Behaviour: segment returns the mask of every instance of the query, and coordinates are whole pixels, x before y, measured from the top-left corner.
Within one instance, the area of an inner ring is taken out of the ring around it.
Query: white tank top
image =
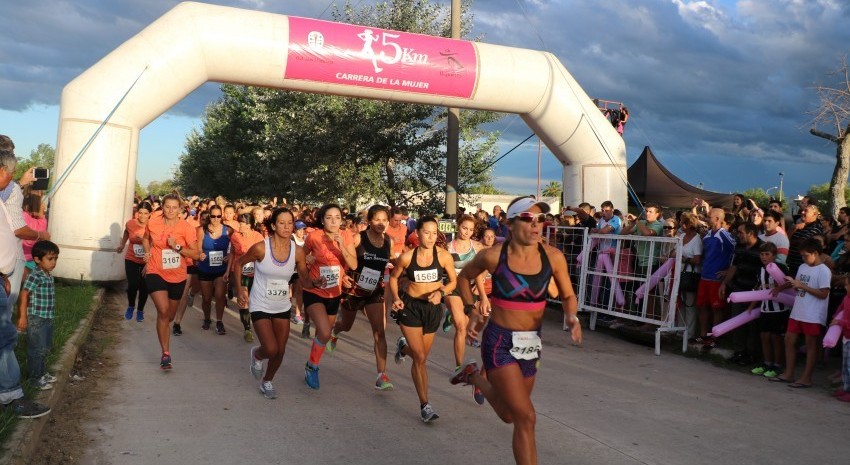
[[[290,295],[290,281],[295,272],[295,260],[296,244],[291,242],[289,255],[282,264],[273,258],[271,243],[271,237],[265,239],[265,255],[262,261],[255,261],[254,281],[251,289],[249,302],[250,312],[283,313],[290,311],[292,306]]]

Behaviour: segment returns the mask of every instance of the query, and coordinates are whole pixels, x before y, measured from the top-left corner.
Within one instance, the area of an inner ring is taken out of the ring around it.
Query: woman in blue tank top
[[[201,287],[202,299],[202,307],[204,318],[202,329],[209,330],[211,323],[211,310],[213,295],[216,302],[216,332],[220,335],[227,334],[222,321],[226,299],[226,283],[230,280],[227,272],[230,250],[230,237],[234,230],[222,223],[222,209],[215,204],[208,211],[201,214],[200,220],[201,226],[197,228],[198,242],[202,246],[201,259],[196,264]]]
[[[534,434],[535,420],[534,408],[530,398],[540,358],[541,345],[540,334],[550,279],[554,281],[559,292],[573,342],[581,344],[581,327],[576,316],[578,305],[569,277],[567,265],[562,251],[542,243],[542,232],[544,216],[550,209],[548,205],[529,196],[514,199],[508,207],[507,212],[511,239],[481,252],[464,268],[459,278],[459,292],[467,307],[472,309],[473,301],[470,280],[484,272],[492,273],[493,288],[491,301],[480,306],[479,311],[491,317],[482,335],[481,349],[486,377],[480,372],[476,363],[471,362],[458,369],[450,380],[452,384],[471,384],[487,399],[501,420],[514,425],[514,453],[517,463],[537,464],[537,452]]]

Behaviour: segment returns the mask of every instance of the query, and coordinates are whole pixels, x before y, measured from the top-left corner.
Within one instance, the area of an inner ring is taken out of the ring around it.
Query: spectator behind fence
[[[597,223],[592,214],[592,208],[590,204],[586,202],[582,202],[576,207],[567,206],[562,214],[569,214],[566,212],[573,212],[578,216],[577,226],[584,227],[590,229],[596,228]]]
[[[663,232],[663,226],[661,221],[659,221],[660,210],[658,206],[652,203],[647,203],[644,207],[643,219],[637,219],[627,224],[622,230],[622,235],[632,235],[648,237],[651,236],[660,237]],[[637,276],[646,276],[654,271],[657,266],[662,247],[656,245],[651,257],[650,254],[650,242],[642,241],[636,241],[635,247],[637,266],[635,272]]]
[[[622,229],[622,224],[620,218],[614,215],[614,209],[613,204],[610,200],[606,200],[601,205],[601,211],[602,217],[597,223],[596,228],[590,228],[591,233],[619,235]],[[601,252],[615,247],[614,240],[607,239],[599,242],[599,251]]]
[[[732,235],[723,226],[725,219],[725,212],[720,208],[712,208],[709,213],[709,230],[702,239],[703,245],[703,255],[701,277],[698,287],[696,304],[699,310],[700,322],[700,336],[697,341],[704,344],[704,349],[710,349],[714,347],[714,341],[708,334],[713,326],[722,322],[725,303],[719,293],[721,282],[731,263],[736,242]]]
[[[703,252],[703,243],[697,231],[698,219],[695,215],[689,212],[685,212],[681,216],[680,226],[682,231],[681,235],[682,241],[682,256],[683,266],[680,278],[680,291],[679,296],[682,303],[681,310],[683,319],[690,339],[695,340],[699,330],[698,323],[698,314],[696,306],[696,292],[699,286],[702,256]]]
[[[758,238],[758,228],[751,221],[739,225],[736,231],[738,240],[734,251],[734,255],[731,266],[727,270],[719,290],[721,299],[726,299],[731,292],[751,291],[758,286],[758,275],[762,265],[760,254],[760,247],[764,242]],[[755,323],[751,322],[736,329],[731,333],[734,352],[730,361],[740,365],[747,365],[753,363],[757,340],[755,328]],[[732,318],[743,312],[749,307],[749,303],[734,303],[730,305]]]
[[[45,360],[52,345],[53,323],[55,312],[55,295],[54,280],[51,274],[56,265],[60,251],[56,244],[50,241],[39,241],[33,245],[32,254],[36,267],[29,275],[24,283],[20,296],[18,306],[22,321],[18,326],[27,327],[27,366],[30,383],[39,390],[49,390],[57,380],[55,376],[46,371]]]
[[[8,293],[10,288],[9,276],[16,271],[16,262],[21,246],[11,219],[10,206],[4,201],[0,199],[0,275],[4,279],[0,286],[0,402],[4,410],[23,418],[35,418],[48,414],[51,408],[26,400],[20,382],[20,367],[14,352],[18,337],[18,332],[11,320],[12,308],[9,303]],[[7,136],[0,135],[0,189],[6,189],[12,182],[12,178],[17,162],[13,151],[14,145]]]

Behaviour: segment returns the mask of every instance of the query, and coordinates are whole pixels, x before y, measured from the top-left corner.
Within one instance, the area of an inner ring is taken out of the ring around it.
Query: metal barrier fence
[[[682,345],[683,352],[687,350],[687,335],[685,326],[677,326],[676,310],[681,267],[674,264],[681,263],[681,238],[604,235],[600,234],[588,234],[584,228],[564,227],[551,227],[546,231],[549,244],[563,250],[567,259],[572,279],[576,274],[578,279],[574,281],[580,311],[590,311],[590,329],[594,331],[600,314],[612,319],[611,326],[621,325],[626,320],[652,325],[655,333],[655,354],[660,355],[661,332],[683,332]]]

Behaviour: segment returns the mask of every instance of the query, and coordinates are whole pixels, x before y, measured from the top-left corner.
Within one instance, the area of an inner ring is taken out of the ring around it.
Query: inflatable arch
[[[598,203],[607,198],[626,206],[624,142],[553,54],[542,52],[196,3],[185,2],[174,8],[69,83],[62,92],[55,171],[62,174],[83,149],[83,154],[52,197],[50,233],[63,252],[54,274],[60,277],[96,281],[112,281],[124,279],[123,256],[114,252],[123,234],[123,224],[131,214],[140,130],[206,81],[217,81],[309,92],[519,114],[563,164],[564,203],[574,205],[584,199]]]

